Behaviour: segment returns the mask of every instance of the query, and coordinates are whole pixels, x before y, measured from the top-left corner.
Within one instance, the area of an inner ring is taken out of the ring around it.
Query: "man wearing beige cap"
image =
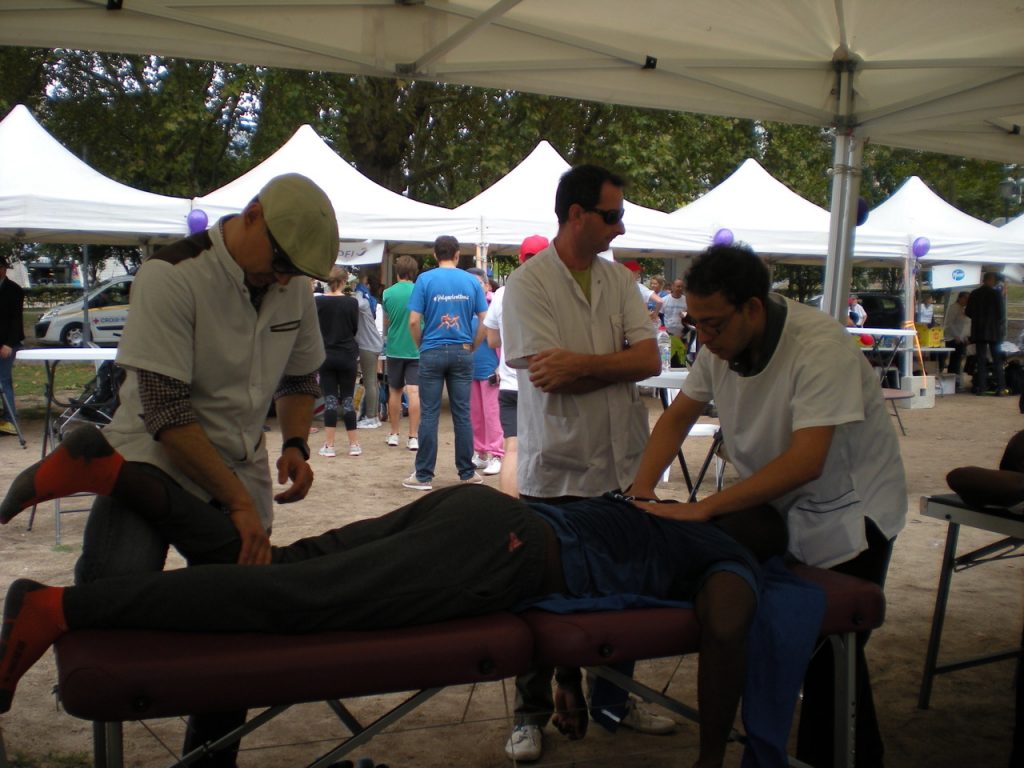
[[[243,542],[238,563],[257,565],[269,563],[273,502],[290,503],[305,498],[313,479],[306,440],[319,387],[316,375],[325,355],[308,277],[326,280],[338,254],[338,224],[329,199],[312,181],[296,173],[273,178],[239,214],[225,217],[210,228],[160,250],[142,264],[133,284],[130,315],[118,348],[117,363],[128,371],[113,422],[104,429],[105,438],[129,460],[145,464],[164,483],[166,504],[214,506],[230,517]],[[75,575],[78,581],[163,569],[168,543],[132,510],[108,497],[98,497],[90,514]],[[276,481],[287,486],[274,496],[264,419],[275,403],[282,440],[275,440]],[[195,717],[187,740],[192,748],[223,731],[223,725],[208,726]]]

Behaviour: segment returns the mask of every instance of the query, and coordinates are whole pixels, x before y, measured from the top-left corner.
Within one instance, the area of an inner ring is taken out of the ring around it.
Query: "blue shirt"
[[[487,310],[485,295],[478,279],[463,270],[455,268],[438,268],[421,274],[415,283],[407,308],[422,315],[423,323],[420,352],[454,344],[471,344],[473,340],[473,317]]]
[[[497,370],[499,358],[497,350],[490,347],[485,339],[477,348],[474,353],[474,361],[473,379],[476,381],[481,381],[486,379]],[[479,320],[475,315],[472,324],[472,329],[474,334],[479,324]]]
[[[606,610],[618,608],[648,606],[693,599],[708,574],[726,569],[745,579],[756,595],[760,590],[761,570],[753,554],[712,523],[669,520],[647,513],[625,502],[612,500],[607,495],[555,506],[534,502],[529,506],[551,526],[559,540],[567,594],[533,601],[532,605],[556,612],[577,611],[581,599],[590,603],[584,610]]]

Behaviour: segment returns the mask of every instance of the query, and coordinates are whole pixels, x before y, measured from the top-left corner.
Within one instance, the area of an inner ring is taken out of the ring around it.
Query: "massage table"
[[[264,709],[238,730],[205,748],[212,752],[259,727],[294,704],[326,700],[353,735],[310,764],[311,768],[323,768],[365,743],[447,686],[499,680],[523,673],[535,663],[595,667],[600,674],[615,675],[605,664],[695,653],[699,645],[699,627],[694,611],[686,608],[651,608],[592,613],[552,614],[534,610],[519,615],[503,613],[394,630],[326,632],[308,635],[212,634],[115,630],[72,631],[55,644],[58,673],[58,696],[70,715],[104,724],[96,729],[97,767],[118,768],[122,765],[122,722],[239,709]],[[854,686],[854,633],[880,626],[885,616],[882,590],[869,582],[815,568],[795,566],[794,573],[823,587],[828,602],[820,634],[836,648],[836,766],[853,766]],[[369,725],[360,724],[340,701],[345,698],[413,691],[401,704]],[[695,710],[627,678],[616,680],[646,699],[695,720]],[[173,765],[186,767],[204,754],[198,749]]]

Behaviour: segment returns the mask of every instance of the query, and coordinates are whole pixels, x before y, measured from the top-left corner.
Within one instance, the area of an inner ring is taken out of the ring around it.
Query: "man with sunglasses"
[[[269,563],[273,503],[291,503],[305,498],[313,479],[306,440],[319,387],[315,375],[325,356],[309,281],[304,276],[326,280],[338,254],[338,224],[329,199],[311,180],[294,173],[273,178],[239,214],[225,217],[208,229],[161,249],[143,263],[133,283],[130,315],[118,348],[117,363],[128,371],[120,392],[121,405],[103,434],[118,451],[174,491],[168,498],[193,500],[199,509],[211,503],[221,509],[238,531],[242,543],[238,563],[257,565]],[[169,543],[131,509],[102,495],[94,503],[85,530],[82,554],[75,569],[80,584],[107,577],[162,570]],[[194,747],[244,719],[244,713],[192,718],[186,747]],[[275,478],[286,487],[274,496],[264,422],[274,402],[282,436]],[[202,765],[234,765],[232,755]]]
[[[679,520],[710,520],[737,511],[770,504],[783,516],[789,531],[789,555],[800,561],[883,584],[896,535],[905,523],[907,505],[905,479],[897,438],[885,408],[877,377],[842,326],[818,310],[771,293],[769,273],[763,262],[746,247],[714,246],[697,258],[685,278],[689,321],[696,329],[701,348],[679,395],[657,422],[630,493],[637,497],[654,498],[657,481],[708,402],[716,403],[728,454],[741,479],[724,490],[693,503],[637,504],[655,514]],[[812,660],[805,679],[796,758],[818,767],[832,765],[832,714],[834,705],[831,646],[825,643]],[[869,633],[860,634],[857,645],[857,685],[856,752],[858,765],[883,766],[883,751],[863,650]]]
[[[561,176],[554,201],[559,230],[551,243],[512,273],[505,288],[503,341],[507,364],[518,371],[518,484],[521,497],[527,501],[561,504],[623,488],[632,481],[649,434],[647,411],[634,383],[660,371],[659,355],[650,318],[629,269],[598,256],[623,232],[623,180],[604,168],[582,164]],[[539,759],[542,749],[541,731],[554,711],[551,683],[553,669],[538,669],[517,679],[515,728],[505,750],[521,762]],[[664,732],[673,728],[672,721],[649,713],[615,687],[611,692],[604,683],[591,693],[596,718],[613,729],[616,722],[646,732]],[[577,739],[587,726],[587,712],[564,712],[566,694],[572,701],[570,708],[582,705],[578,670],[559,670],[557,727]]]

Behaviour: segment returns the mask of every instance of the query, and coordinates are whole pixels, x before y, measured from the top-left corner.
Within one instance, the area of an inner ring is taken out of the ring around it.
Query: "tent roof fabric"
[[[275,153],[243,175],[209,194],[192,199],[193,206],[206,212],[211,221],[224,215],[241,211],[269,180],[283,173],[300,173],[310,178],[326,192],[336,211],[341,236],[346,239],[370,239],[430,243],[439,235],[449,234],[464,242],[476,242],[476,224],[472,219],[455,215],[448,209],[414,201],[375,183],[363,175],[331,149],[310,125],[303,125]]]
[[[65,148],[38,123],[26,107],[18,104],[0,123],[0,239],[55,243],[129,245],[174,240],[187,234],[188,200],[144,192],[112,180],[90,167]]]
[[[481,241],[493,246],[518,247],[524,237],[533,233],[553,237],[558,227],[554,206],[556,190],[560,177],[572,166],[546,141],[542,140],[524,160],[500,179],[475,197],[454,209],[454,214],[476,218],[480,221]],[[696,232],[688,232],[686,226],[675,223],[666,213],[634,204],[626,200],[624,206],[626,212],[623,221],[627,233],[613,240],[613,251],[634,250],[662,253],[704,249],[709,242]]]
[[[708,243],[719,229],[729,229],[738,241],[748,244],[759,254],[766,256],[823,258],[827,250],[830,215],[826,210],[805,199],[769,174],[755,159],[747,159],[723,182],[693,202],[673,212],[670,216],[681,225],[692,228],[705,228]],[[897,232],[879,231],[877,227],[861,227],[857,233],[855,257],[861,260],[882,260],[902,257],[901,237]]]
[[[415,2],[323,0],[314,3],[256,0],[222,4],[177,0],[133,0],[114,11],[98,0],[53,0],[44,4],[0,0],[0,44],[76,48],[223,60],[293,68],[444,81],[649,107],[853,129],[875,143],[1024,163],[1024,64],[1019,3],[993,0],[966,3],[953,0],[784,0],[768,3],[679,0],[472,0]],[[844,72],[853,76],[854,104],[837,104],[845,90],[836,86]]]
[[[878,226],[904,233],[908,247],[918,237],[927,237],[931,248],[921,260],[990,263],[1024,262],[1024,236],[1017,243],[1000,233],[1000,229],[966,214],[945,201],[931,190],[919,177],[914,176],[907,179],[895,193],[869,213],[869,221]]]

